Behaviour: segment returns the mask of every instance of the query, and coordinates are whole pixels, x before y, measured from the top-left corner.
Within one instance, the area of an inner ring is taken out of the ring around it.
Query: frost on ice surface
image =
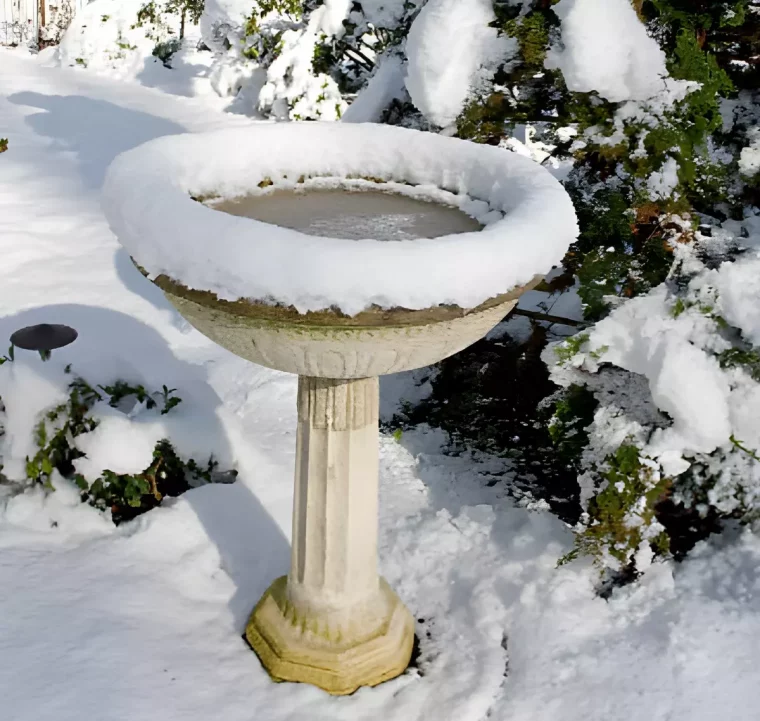
[[[412,24],[406,44],[407,67],[406,86],[414,104],[430,121],[440,126],[446,126],[453,122],[460,113],[480,73],[493,73],[497,65],[517,48],[516,39],[498,35],[497,29],[488,26],[495,18],[491,0],[429,0]]]
[[[391,126],[344,123],[276,123],[215,133],[178,136],[158,140],[122,155],[111,165],[104,188],[103,202],[111,227],[136,260],[152,274],[164,273],[191,287],[210,291],[225,299],[254,298],[292,305],[302,312],[336,306],[349,315],[373,305],[418,309],[449,302],[468,309],[550,270],[562,257],[578,233],[575,212],[567,193],[549,172],[527,158],[496,148]],[[307,236],[296,231],[222,213],[191,200],[191,195],[230,198],[256,192],[258,183],[268,178],[279,187],[295,187],[297,178],[317,176],[370,177],[406,183],[434,193],[442,188],[456,194],[462,204],[475,200],[504,216],[477,232],[395,243]]]
[[[643,100],[655,95],[663,89],[663,78],[668,75],[665,63],[665,55],[656,41],[648,35],[644,26],[637,16],[629,0],[561,0],[552,8],[561,20],[561,45],[550,50],[546,62],[546,68],[561,70],[568,88],[577,92],[596,92],[609,101]]]

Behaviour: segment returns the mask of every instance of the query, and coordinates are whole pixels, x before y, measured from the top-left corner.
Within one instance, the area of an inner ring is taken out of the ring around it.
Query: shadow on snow
[[[73,327],[80,333],[76,343],[54,352],[51,362],[34,363],[34,368],[42,378],[60,379],[62,366],[71,363],[73,375],[79,375],[92,384],[110,383],[117,379],[143,383],[150,389],[160,388],[163,383],[172,383],[184,401],[172,415],[172,434],[176,432],[175,445],[194,448],[196,460],[203,461],[203,454],[213,452],[222,464],[232,462],[233,455],[227,435],[217,415],[221,400],[208,382],[204,368],[178,359],[158,332],[132,317],[110,309],[72,304],[42,306],[0,319],[0,344],[19,328],[39,323],[63,323]],[[272,580],[287,571],[290,550],[288,542],[279,527],[252,491],[242,481],[227,485],[211,485],[189,491],[182,497],[190,504],[211,540],[218,548],[224,569],[235,583],[236,592],[228,604],[241,633],[247,617],[257,600]],[[17,360],[27,351],[17,350]],[[10,363],[3,370],[13,370]]]

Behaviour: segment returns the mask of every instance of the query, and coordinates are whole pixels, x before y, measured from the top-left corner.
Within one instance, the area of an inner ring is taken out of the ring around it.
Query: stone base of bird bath
[[[312,683],[334,694],[350,694],[360,686],[372,686],[399,675],[409,664],[414,638],[414,622],[410,613],[377,571],[378,481],[378,376],[423,367],[454,354],[481,338],[513,309],[520,295],[535,282],[493,299],[470,311],[451,306],[419,310],[371,310],[349,317],[329,311],[301,314],[289,309],[246,301],[224,302],[209,293],[188,289],[161,275],[154,280],[185,319],[218,344],[258,364],[298,374],[298,415],[291,565],[289,575],[275,580],[256,606],[246,627],[246,637],[273,679]]]

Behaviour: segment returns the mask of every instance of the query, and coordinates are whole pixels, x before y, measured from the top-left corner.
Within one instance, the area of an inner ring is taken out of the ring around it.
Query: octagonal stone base
[[[334,695],[351,694],[361,686],[374,686],[402,674],[410,662],[414,638],[414,622],[412,616],[384,579],[380,579],[377,598],[364,609],[348,615],[346,623],[336,624],[323,613],[299,611],[290,601],[287,594],[287,577],[281,577],[272,584],[253,611],[246,628],[246,638],[274,681],[289,681],[313,684]]]

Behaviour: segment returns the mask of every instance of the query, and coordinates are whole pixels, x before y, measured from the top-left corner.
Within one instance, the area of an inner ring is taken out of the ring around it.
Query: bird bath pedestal
[[[273,679],[311,683],[335,694],[346,694],[400,675],[409,663],[414,639],[414,618],[377,570],[378,492],[378,376],[424,367],[456,353],[482,338],[514,308],[520,295],[563,256],[578,231],[572,204],[559,183],[534,162],[499,149],[389,126],[312,123],[286,123],[158,139],[120,156],[110,169],[104,187],[104,210],[116,235],[185,319],[215,343],[256,364],[299,375],[291,569],[287,575],[274,581],[253,610],[245,635]],[[470,210],[487,224],[485,228],[456,209],[414,199],[427,193],[427,198]],[[204,205],[190,198],[231,197]],[[407,193],[401,202],[377,190]]]

